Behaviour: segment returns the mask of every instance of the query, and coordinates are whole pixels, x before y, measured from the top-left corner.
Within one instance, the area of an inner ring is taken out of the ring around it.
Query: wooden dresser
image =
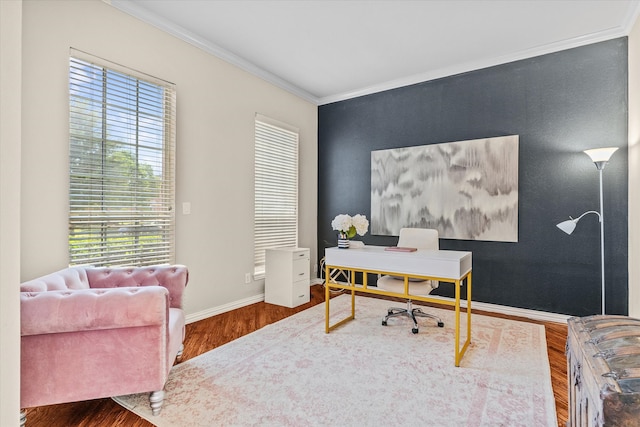
[[[569,417],[567,427],[640,427],[640,319],[634,319],[626,316],[598,315],[581,318],[573,317],[568,320],[567,359],[569,390]]]

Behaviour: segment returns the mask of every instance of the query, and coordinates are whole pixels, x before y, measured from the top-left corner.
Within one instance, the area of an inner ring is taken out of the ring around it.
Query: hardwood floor
[[[324,301],[324,288],[320,285],[313,285],[311,289],[311,301],[304,305],[291,309],[260,302],[187,325],[185,345],[182,362],[284,318]],[[27,427],[90,427],[101,426],[108,427],[152,427],[151,423],[124,409],[110,399],[106,398],[96,400],[31,408],[27,410]],[[532,322],[544,325],[546,331],[547,347],[551,371],[551,377],[556,403],[558,426],[565,426],[568,417],[565,345],[567,333],[567,326],[563,324],[535,321],[527,319],[489,313],[474,310],[475,313]]]

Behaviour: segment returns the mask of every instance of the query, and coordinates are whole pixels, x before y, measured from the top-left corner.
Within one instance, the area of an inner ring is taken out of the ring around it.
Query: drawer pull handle
[[[305,273],[299,273],[299,276],[304,276]]]
[[[302,294],[298,296],[298,298],[302,298],[306,296],[305,294]]]

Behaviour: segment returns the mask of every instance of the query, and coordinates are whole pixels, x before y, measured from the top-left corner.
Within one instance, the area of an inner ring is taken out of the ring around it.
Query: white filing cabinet
[[[265,282],[265,302],[292,308],[310,301],[310,252],[308,248],[300,248],[288,247],[286,248],[280,248],[266,249]]]

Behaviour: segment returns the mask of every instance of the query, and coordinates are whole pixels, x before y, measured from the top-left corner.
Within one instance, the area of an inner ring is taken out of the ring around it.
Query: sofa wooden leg
[[[20,427],[24,427],[26,423],[26,411],[25,409],[21,409],[20,414]]]
[[[161,410],[163,404],[164,398],[165,393],[164,390],[158,390],[160,391],[155,391],[150,394],[150,404],[152,411],[152,413],[154,416],[159,414]]]

